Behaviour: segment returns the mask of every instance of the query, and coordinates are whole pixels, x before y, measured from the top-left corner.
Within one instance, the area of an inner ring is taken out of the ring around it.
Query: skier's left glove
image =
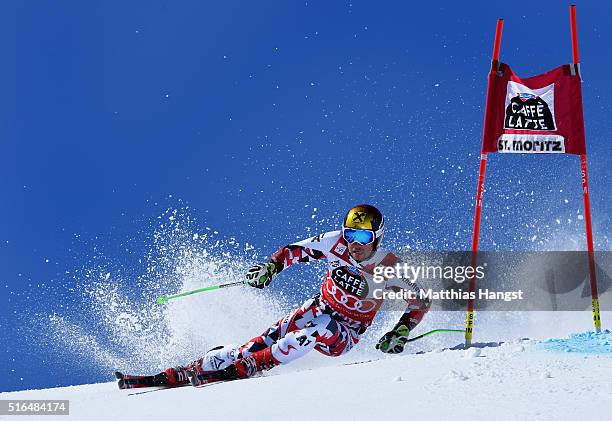
[[[376,345],[376,349],[378,349],[382,352],[391,354],[395,354],[403,352],[405,343],[406,343],[410,332],[409,328],[404,324],[405,323],[400,322],[391,331],[386,333],[379,341]]]
[[[259,263],[252,266],[247,272],[245,277],[248,285],[261,289],[269,285],[272,279],[276,274],[276,266],[272,261],[267,263]]]

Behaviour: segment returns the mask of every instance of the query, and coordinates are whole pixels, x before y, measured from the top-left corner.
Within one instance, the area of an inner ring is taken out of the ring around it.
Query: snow
[[[190,387],[137,394],[118,390],[111,374],[115,368],[129,374],[153,374],[166,367],[183,364],[201,356],[203,351],[219,344],[242,343],[302,303],[302,298],[283,289],[263,292],[250,288],[231,288],[172,301],[161,307],[153,299],[135,307],[129,293],[134,280],[113,266],[87,268],[83,294],[87,318],[64,313],[30,317],[44,349],[66,357],[72,366],[96,373],[90,382],[108,378],[106,383],[41,390],[1,393],[0,399],[70,399],[72,420],[124,419],[166,420],[194,413],[200,419],[304,419],[313,417],[342,420],[404,419],[455,420],[470,418],[474,420],[609,419],[612,412],[612,335],[583,332],[593,325],[589,297],[584,297],[585,311],[478,312],[475,319],[474,348],[449,350],[463,340],[461,333],[435,334],[407,344],[404,354],[388,357],[373,348],[380,337],[396,323],[399,314],[384,307],[356,347],[343,357],[329,358],[314,352],[288,365],[274,368],[263,377],[194,389]],[[240,277],[252,261],[253,245],[245,244],[246,257],[240,246],[210,235],[218,232],[209,226],[195,239],[195,232],[179,213],[173,222],[168,220],[175,212],[164,213],[163,227],[154,233],[153,263],[144,258],[148,275],[140,280],[139,288],[150,292],[151,298],[170,287],[166,274],[175,274],[171,292],[186,291]],[[414,334],[440,328],[462,328],[465,323],[465,312],[430,311]],[[565,232],[551,243],[551,249],[567,249],[568,240],[580,242]],[[300,273],[289,272],[276,285],[303,285]],[[603,327],[609,327],[612,311],[602,311]],[[611,307],[602,294],[600,305],[603,310]]]
[[[470,349],[437,349],[431,352],[393,356],[381,356],[379,360],[306,369],[271,371],[262,377],[196,388],[188,387],[131,395],[144,389],[119,391],[114,382],[51,389],[1,393],[0,399],[69,399],[71,419],[104,420],[116,419],[153,420],[175,419],[178,413],[202,413],[198,418],[231,420],[248,419],[286,420],[320,416],[326,419],[366,420],[400,418],[404,419],[543,420],[608,419],[612,406],[612,333],[607,331],[600,334],[589,332],[573,335],[563,339],[536,340],[520,339],[507,342],[477,343]]]

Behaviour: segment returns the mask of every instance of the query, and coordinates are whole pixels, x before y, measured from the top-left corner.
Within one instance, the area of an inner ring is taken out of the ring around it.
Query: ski
[[[167,386],[161,386],[157,387],[153,386],[155,387],[148,387],[144,390],[128,393],[128,396],[132,396],[150,393],[164,390],[173,389]]]
[[[114,371],[114,375],[117,380],[117,382],[119,389],[128,389],[139,388],[156,387],[160,386],[167,387],[168,385],[167,377],[162,373],[157,375],[145,376],[140,376],[126,375],[118,371]]]
[[[263,377],[275,376],[273,375],[260,376],[262,375],[244,378],[229,378],[221,379],[217,377],[213,377],[209,374],[196,374],[192,372],[190,377],[191,385],[196,388],[203,388],[221,384],[229,382],[250,380]],[[193,382],[191,380],[193,376]]]

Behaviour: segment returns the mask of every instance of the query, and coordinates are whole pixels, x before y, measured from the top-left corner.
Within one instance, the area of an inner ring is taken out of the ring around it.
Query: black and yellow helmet
[[[384,218],[381,212],[374,206],[366,204],[361,204],[351,208],[347,213],[344,219],[343,226],[343,232],[346,240],[347,229],[348,231],[357,230],[366,230],[371,231],[374,235],[373,243],[375,251],[377,249],[384,234]]]

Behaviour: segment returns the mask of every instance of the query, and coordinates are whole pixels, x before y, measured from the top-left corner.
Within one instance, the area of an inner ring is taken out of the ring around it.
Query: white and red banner
[[[489,87],[482,149],[483,153],[495,152],[508,153],[557,153],[580,154],[586,153],[580,76],[574,71],[575,67],[571,65],[564,65],[540,75],[524,79],[517,76],[508,65],[501,63],[498,70],[492,70],[489,76]]]

